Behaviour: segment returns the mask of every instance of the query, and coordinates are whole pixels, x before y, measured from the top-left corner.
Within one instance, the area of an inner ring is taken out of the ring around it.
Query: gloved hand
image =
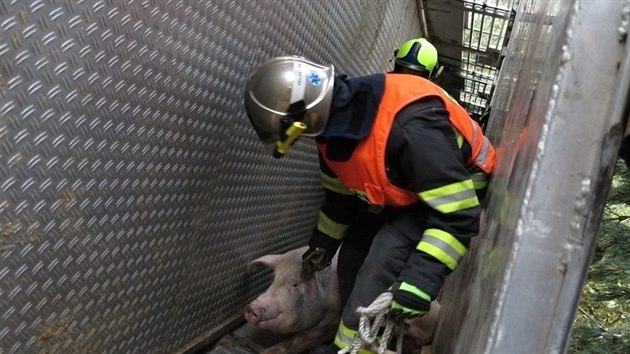
[[[302,268],[303,277],[307,279],[316,271],[320,271],[330,266],[333,258],[337,250],[341,243],[341,241],[332,238],[320,232],[315,231],[309,242],[309,247],[302,257],[303,261]]]
[[[430,308],[431,302],[431,297],[417,287],[407,282],[403,282],[399,283],[395,283],[389,290],[393,293],[393,300],[390,306],[390,313],[395,316],[401,316],[410,318],[424,315]]]

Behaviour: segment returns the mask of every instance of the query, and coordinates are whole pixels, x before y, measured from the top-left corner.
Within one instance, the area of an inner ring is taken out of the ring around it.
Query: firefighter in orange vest
[[[358,330],[359,318],[355,311],[358,306],[367,306],[384,291],[394,293],[390,311],[397,316],[420,316],[428,311],[431,301],[436,298],[446,276],[455,269],[467,250],[471,239],[479,232],[480,202],[494,165],[496,151],[466,111],[434,84],[419,76],[400,74],[378,74],[355,78],[334,75],[334,67],[320,65],[300,57],[275,57],[258,67],[247,81],[245,96],[246,113],[260,139],[273,147],[275,158],[284,156],[299,136],[314,138],[319,152],[322,184],[326,197],[303,258],[305,266],[317,271],[325,269],[339,248],[338,272],[343,311],[337,334],[330,352],[350,346]]]

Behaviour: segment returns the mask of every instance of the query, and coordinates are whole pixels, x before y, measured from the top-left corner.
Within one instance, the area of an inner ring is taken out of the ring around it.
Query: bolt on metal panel
[[[68,352],[165,353],[184,349],[214,337],[241,317],[240,309],[268,284],[269,277],[245,272],[247,262],[263,254],[284,251],[304,243],[314,224],[321,198],[316,150],[311,141],[299,141],[284,160],[273,160],[257,140],[242,108],[243,85],[251,68],[272,56],[294,54],[337,66],[338,72],[354,75],[389,70],[392,49],[419,31],[415,1],[254,1],[158,0],[98,1],[33,0],[0,2],[0,353]]]
[[[555,2],[531,0],[520,2],[506,58],[500,73],[488,129],[490,137],[498,145],[499,159],[487,202],[483,231],[460,268],[448,280],[444,290],[445,313],[436,338],[435,351],[439,353],[563,353],[566,349],[568,337],[586,275],[621,138],[628,115],[627,95],[630,78],[627,42],[629,1],[571,1]]]

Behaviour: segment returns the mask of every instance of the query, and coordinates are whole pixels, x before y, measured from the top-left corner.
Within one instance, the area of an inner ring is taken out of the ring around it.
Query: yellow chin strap
[[[278,140],[276,143],[276,147],[274,151],[273,156],[277,158],[283,157],[289,150],[295,141],[297,140],[307,127],[306,123],[295,121],[297,122],[293,122],[285,132],[285,136],[283,140]]]

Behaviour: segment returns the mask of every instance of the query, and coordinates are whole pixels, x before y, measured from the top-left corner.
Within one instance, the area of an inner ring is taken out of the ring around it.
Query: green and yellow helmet
[[[424,38],[416,38],[408,41],[401,45],[401,47],[395,51],[395,64],[398,66],[416,71],[422,74],[426,74],[426,78],[432,78],[437,65],[438,55],[436,48],[428,41]]]

